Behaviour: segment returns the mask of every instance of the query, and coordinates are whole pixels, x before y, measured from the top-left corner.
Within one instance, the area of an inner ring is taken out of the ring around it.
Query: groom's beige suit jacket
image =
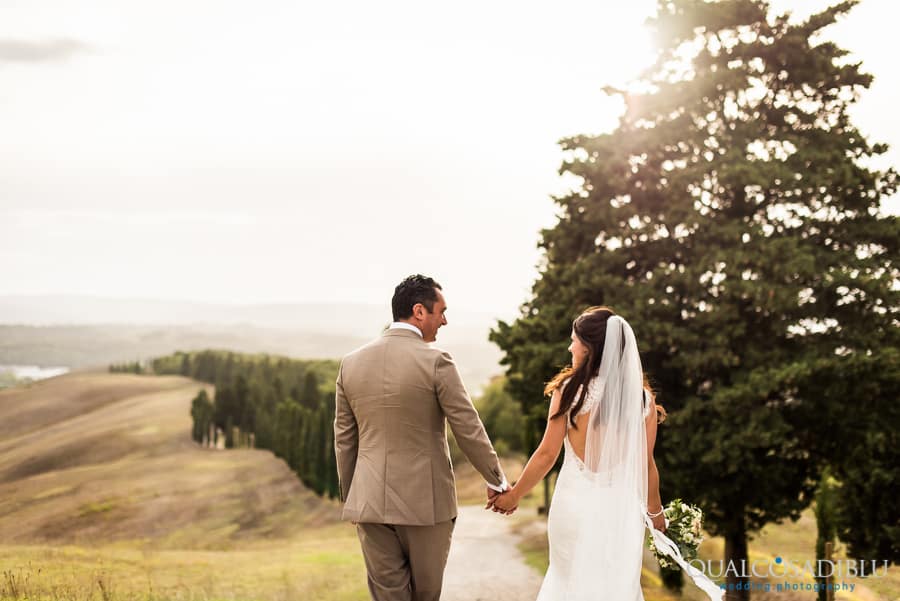
[[[477,412],[468,396],[456,366],[449,354],[428,344],[415,332],[405,329],[388,329],[376,340],[343,358],[336,383],[335,448],[343,508],[342,519],[356,522],[419,526],[436,524],[457,517],[457,504],[455,482],[446,434],[448,422],[462,451],[488,483],[498,486],[505,480],[499,461]]]

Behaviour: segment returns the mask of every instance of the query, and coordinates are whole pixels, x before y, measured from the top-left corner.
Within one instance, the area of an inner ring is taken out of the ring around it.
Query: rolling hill
[[[159,548],[225,549],[240,541],[289,539],[305,528],[333,523],[338,517],[338,503],[321,499],[303,487],[285,463],[267,451],[249,449],[222,451],[200,448],[191,441],[190,401],[202,386],[212,393],[211,386],[177,376],[154,377],[87,371],[77,371],[26,386],[0,391],[0,539],[6,544],[94,544],[126,541]]]

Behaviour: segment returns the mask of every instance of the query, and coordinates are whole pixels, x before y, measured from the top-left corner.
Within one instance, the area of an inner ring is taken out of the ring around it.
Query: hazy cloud
[[[53,62],[65,60],[79,53],[88,51],[90,47],[82,42],[68,38],[61,38],[42,41],[29,41],[0,38],[0,63],[5,62]]]

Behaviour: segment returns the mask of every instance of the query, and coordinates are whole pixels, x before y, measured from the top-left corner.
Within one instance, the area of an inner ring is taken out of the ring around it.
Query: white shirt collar
[[[412,331],[416,333],[423,338],[423,334],[419,328],[411,324],[404,322],[394,322],[390,325],[389,329],[407,329]]]

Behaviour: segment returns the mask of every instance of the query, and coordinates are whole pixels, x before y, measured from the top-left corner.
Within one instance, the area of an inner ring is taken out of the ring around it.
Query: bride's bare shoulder
[[[551,414],[555,414],[558,410],[561,404],[562,391],[562,387],[558,387],[550,393],[550,398],[549,402]]]

